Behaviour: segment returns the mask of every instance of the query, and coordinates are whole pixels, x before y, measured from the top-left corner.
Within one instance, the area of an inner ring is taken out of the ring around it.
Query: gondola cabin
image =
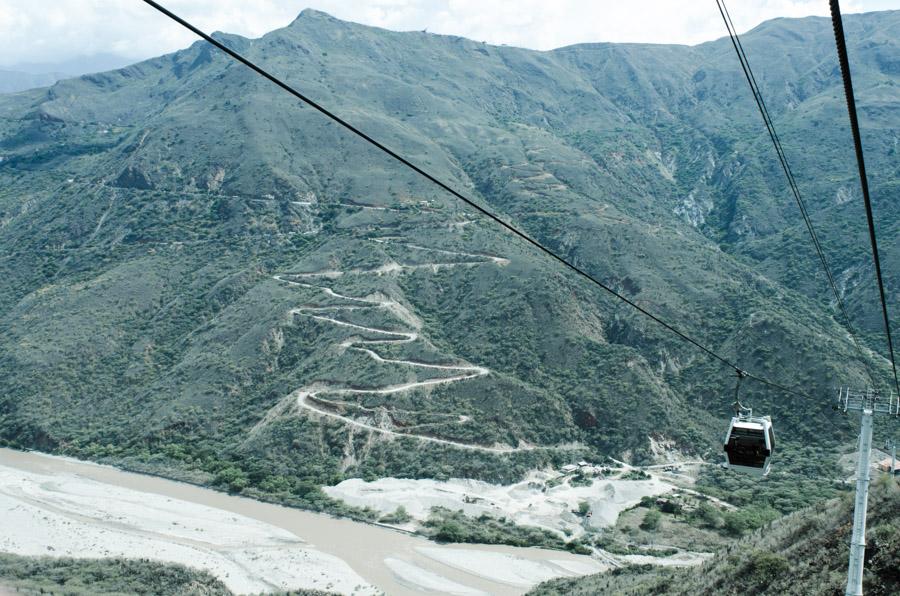
[[[734,416],[725,438],[724,447],[727,466],[736,471],[760,477],[768,474],[775,445],[773,427],[770,417]]]

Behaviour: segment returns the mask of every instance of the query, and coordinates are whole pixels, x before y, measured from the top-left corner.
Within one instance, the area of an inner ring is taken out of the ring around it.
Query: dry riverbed
[[[263,503],[165,479],[123,472],[114,468],[45,455],[0,449],[0,512],[5,524],[0,538],[0,550],[25,555],[96,557],[140,557],[179,563],[208,570],[238,593],[307,588],[324,589],[346,594],[419,594],[426,592],[452,594],[521,594],[541,580],[599,572],[606,566],[589,557],[551,550],[480,545],[443,545],[381,527]]]

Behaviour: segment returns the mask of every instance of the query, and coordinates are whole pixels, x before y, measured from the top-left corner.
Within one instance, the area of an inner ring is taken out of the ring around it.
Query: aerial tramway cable
[[[589,273],[565,259],[560,255],[457,191],[442,181],[327,109],[243,56],[212,37],[153,0],[142,0],[148,5],[192,32],[235,60],[241,63],[306,104],[436,185],[558,262],[607,292],[714,359],[751,379],[789,394],[813,400],[811,395],[785,386],[744,370],[731,361],[695,340],[689,336],[599,280]]]
[[[848,331],[858,354],[873,387],[877,385],[854,329],[842,298],[813,225],[804,201],[774,125],[742,44],[732,21],[724,0],[716,0],[720,12],[744,74],[775,150],[780,164],[799,209],[832,291]]]
[[[840,8],[838,0],[830,0],[830,7],[837,50],[843,81],[847,105],[853,138],[863,198],[867,219],[870,242],[881,303],[883,319],[896,390],[900,396],[900,388],[894,354],[889,316],[886,301],[873,215],[868,185],[863,151],[847,50]]]

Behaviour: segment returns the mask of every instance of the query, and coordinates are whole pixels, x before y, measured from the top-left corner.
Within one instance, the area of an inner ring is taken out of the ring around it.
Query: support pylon
[[[858,458],[853,530],[850,547],[846,596],[863,596],[862,588],[866,540],[865,538],[868,494],[870,479],[870,460],[874,414],[885,414],[897,416],[900,409],[900,401],[892,392],[887,399],[872,389],[868,389],[864,392],[852,392],[848,389],[841,388],[838,398],[838,409],[846,412],[852,410],[861,412],[861,426],[858,447]]]

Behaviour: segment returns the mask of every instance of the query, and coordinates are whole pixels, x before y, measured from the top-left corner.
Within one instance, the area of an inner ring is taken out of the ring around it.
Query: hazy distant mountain
[[[646,461],[660,445],[717,458],[723,423],[733,396],[733,374],[624,305],[611,300],[209,46],[200,44],[115,71],[58,82],[52,87],[0,99],[0,439],[18,444],[131,463],[323,506],[312,486],[350,476],[517,477],[527,469],[570,458],[573,443],[597,460],[608,454]],[[833,385],[864,383],[863,367],[833,314],[821,273],[727,39],[692,47],[637,44],[589,44],[539,52],[423,33],[397,33],[340,21],[306,10],[291,25],[253,41],[229,34],[220,38],[529,232],[612,286],[746,368],[822,399],[805,401],[745,381],[744,397],[777,419],[783,445],[821,445],[848,430],[821,433]],[[864,226],[830,22],[825,18],[765,22],[743,39],[849,306],[874,347],[881,348]],[[900,11],[846,17],[853,66],[891,287],[898,288],[897,170]],[[871,354],[868,363],[884,377],[885,361]]]
[[[48,86],[61,79],[95,72],[99,72],[124,67],[135,60],[112,54],[98,54],[96,55],[72,58],[60,62],[50,63],[19,63],[0,68],[0,93],[10,93],[38,87]]]
[[[40,87],[48,86],[67,76],[66,74],[57,72],[36,74],[25,72],[9,70],[0,70],[0,93],[10,93]]]

